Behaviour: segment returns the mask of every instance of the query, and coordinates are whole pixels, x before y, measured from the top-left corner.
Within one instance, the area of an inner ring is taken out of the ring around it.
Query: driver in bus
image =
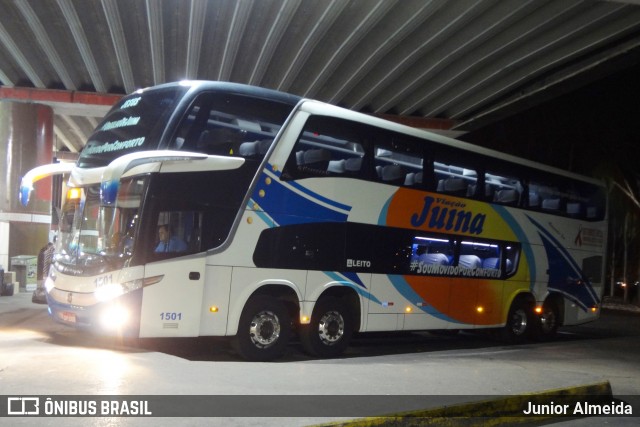
[[[168,225],[159,225],[158,230],[159,242],[155,249],[155,253],[162,252],[183,252],[187,250],[187,244],[176,236],[172,236]]]

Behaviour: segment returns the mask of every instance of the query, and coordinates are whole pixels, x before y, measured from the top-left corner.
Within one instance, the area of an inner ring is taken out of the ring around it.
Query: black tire
[[[249,299],[243,310],[240,320],[237,334],[233,341],[236,351],[244,358],[251,361],[268,361],[283,356],[289,342],[291,334],[291,321],[289,313],[283,303],[274,297],[266,296],[257,296]]]
[[[354,330],[352,315],[347,305],[341,300],[333,297],[329,297],[319,301],[316,305],[308,325],[302,325],[300,332],[300,339],[304,349],[308,353],[313,356],[323,358],[329,358],[336,357],[343,353],[348,346]]]
[[[542,307],[542,313],[538,316],[535,333],[536,339],[543,340],[547,340],[554,337],[560,325],[560,313],[557,304],[553,301],[546,301]]]
[[[513,303],[509,311],[506,323],[500,332],[500,336],[503,341],[510,343],[520,343],[526,340],[531,334],[531,330],[533,329],[534,321],[531,304],[521,301],[516,300]]]

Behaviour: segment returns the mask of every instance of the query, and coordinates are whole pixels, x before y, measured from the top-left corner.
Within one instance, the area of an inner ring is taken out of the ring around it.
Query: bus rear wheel
[[[505,341],[511,343],[519,343],[524,341],[530,334],[533,323],[531,305],[523,301],[515,301],[510,308],[506,323],[501,332],[501,338]]]
[[[283,356],[291,335],[291,321],[290,316],[284,304],[276,298],[268,296],[257,296],[249,299],[243,310],[238,327],[238,332],[234,340],[234,346],[236,350],[243,358],[253,361],[268,361]]]
[[[542,307],[542,312],[539,316],[536,333],[536,339],[543,340],[551,339],[556,333],[560,324],[560,318],[558,306],[552,301],[546,301]]]
[[[340,299],[330,297],[319,301],[315,307],[309,324],[301,327],[300,334],[301,343],[306,352],[315,357],[328,358],[335,357],[343,353],[346,349],[353,333],[353,321],[347,305]]]

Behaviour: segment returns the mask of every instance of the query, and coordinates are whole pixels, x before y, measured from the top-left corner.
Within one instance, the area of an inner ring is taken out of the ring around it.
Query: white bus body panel
[[[186,337],[199,335],[205,275],[205,256],[188,256],[147,264],[145,268],[145,277],[163,276],[161,281],[150,286],[143,288],[143,294],[140,324],[140,337]]]
[[[231,280],[232,282],[232,267],[224,266],[207,265],[205,269],[205,283],[201,309],[200,331],[200,335],[205,336],[223,336],[226,334],[229,311]],[[211,307],[215,307],[215,311],[211,311]]]

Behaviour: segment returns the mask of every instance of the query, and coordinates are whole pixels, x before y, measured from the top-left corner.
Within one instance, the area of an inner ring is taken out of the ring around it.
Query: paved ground
[[[285,358],[275,363],[253,363],[240,361],[220,339],[144,340],[137,348],[83,334],[54,323],[48,318],[45,306],[32,304],[28,293],[0,299],[0,395],[190,395],[279,396],[277,402],[285,406],[300,403],[296,396],[319,395],[314,408],[324,408],[328,399],[321,396],[348,395],[387,395],[391,403],[397,403],[393,396],[407,396],[404,409],[415,409],[492,396],[518,394],[605,381],[609,381],[616,395],[640,395],[640,314],[606,310],[600,320],[583,326],[563,329],[553,342],[506,346],[480,334],[462,334],[456,337],[440,337],[424,333],[395,335],[375,334],[357,338],[343,358],[331,360],[318,360],[305,356],[294,343]],[[284,418],[243,417],[219,418],[84,418],[80,419],[40,418],[12,418],[11,425],[94,425],[160,425],[303,426],[336,419],[336,416],[318,417],[316,413],[308,417]],[[564,421],[568,426],[601,425],[615,419]],[[243,403],[250,415],[260,400],[248,398]],[[616,424],[636,425],[638,420],[616,419]],[[381,414],[392,409],[380,407]],[[326,415],[335,415],[328,406]]]

